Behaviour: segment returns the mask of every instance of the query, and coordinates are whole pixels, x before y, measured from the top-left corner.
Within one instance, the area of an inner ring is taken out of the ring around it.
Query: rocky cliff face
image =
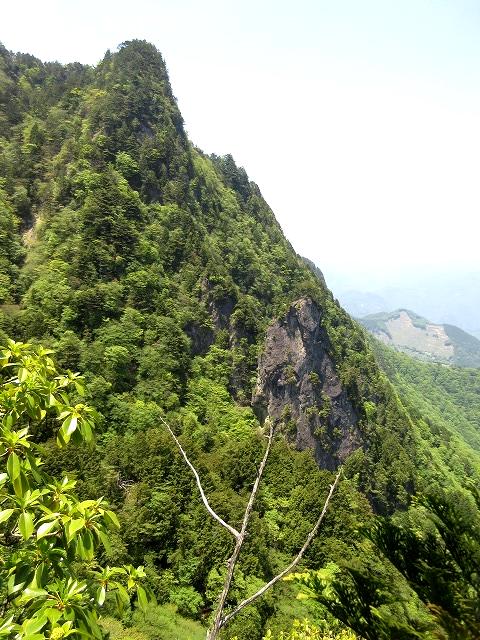
[[[341,383],[334,364],[328,353],[328,338],[321,326],[321,309],[309,298],[302,298],[292,305],[285,316],[271,325],[267,332],[264,350],[259,360],[258,378],[253,397],[253,406],[262,417],[270,416],[281,430],[302,450],[309,448],[313,449],[316,461],[322,468],[335,469],[354,450],[361,446],[361,438],[357,425],[358,417]]]

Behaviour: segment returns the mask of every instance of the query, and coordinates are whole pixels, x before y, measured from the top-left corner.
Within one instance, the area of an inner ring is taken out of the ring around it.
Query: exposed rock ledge
[[[327,351],[328,337],[321,325],[321,309],[309,298],[303,298],[292,304],[286,315],[272,324],[267,331],[263,353],[259,359],[257,384],[253,396],[253,406],[262,417],[269,415],[296,445],[301,450],[312,448],[316,460],[320,467],[333,470],[353,451],[361,445],[361,437],[357,425],[358,417],[341,383],[334,364]]]

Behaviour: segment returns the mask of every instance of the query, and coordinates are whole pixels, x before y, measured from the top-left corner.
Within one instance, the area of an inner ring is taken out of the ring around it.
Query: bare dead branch
[[[240,533],[236,541],[235,547],[231,557],[228,562],[228,567],[223,589],[219,597],[213,624],[207,633],[207,640],[214,640],[217,636],[224,623],[223,618],[223,612],[233,577],[235,568],[245,537],[248,524],[258,490],[260,482],[270,451],[273,438],[273,422],[267,418],[269,427],[268,441],[264,455],[259,467],[255,481],[245,510]]]
[[[342,472],[341,468],[336,476],[333,484],[331,485],[321,513],[313,528],[310,532],[304,544],[295,558],[287,567],[268,582],[253,595],[239,603],[236,608],[227,615],[221,621],[220,628],[224,626],[245,607],[253,602],[263,595],[268,590],[289,573],[297,566],[319,529],[324,518],[330,501],[339,481]]]
[[[219,598],[212,627],[207,631],[207,640],[216,640],[222,628],[245,607],[255,601],[297,566],[319,529],[327,511],[330,501],[339,481],[341,474],[341,470],[337,473],[334,482],[331,486],[320,515],[315,525],[308,535],[304,544],[292,562],[282,571],[273,578],[253,595],[239,603],[235,609],[223,617],[223,613],[233,578],[235,568],[244,542],[248,525],[258,491],[260,482],[269,456],[273,439],[273,424],[268,418],[269,431],[266,449],[258,470],[257,474],[244,514],[240,531],[236,530],[227,523],[211,508],[202,486],[199,475],[173,431],[164,418],[160,418],[174,440],[182,456],[194,475],[203,502],[209,514],[235,537],[236,541],[232,555],[228,561],[227,573],[222,591]]]
[[[189,467],[194,475],[202,500],[209,514],[238,540],[241,534],[234,528],[224,521],[212,508],[209,503],[202,486],[199,475],[195,468],[188,458],[178,439],[166,421],[160,415],[160,419],[170,433],[176,444],[186,463]]]

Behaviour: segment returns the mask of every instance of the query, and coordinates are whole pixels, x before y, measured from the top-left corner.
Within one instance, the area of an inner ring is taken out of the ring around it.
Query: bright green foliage
[[[399,638],[453,638],[459,640],[475,640],[480,626],[480,495],[477,488],[472,487],[472,492],[433,491],[413,508],[407,518],[376,519],[367,536],[375,545],[368,556],[360,554],[361,562],[344,563],[342,568],[332,565],[320,571],[296,576],[309,595],[319,601],[337,618],[368,640]],[[375,555],[381,559],[381,563],[372,561]]]
[[[20,222],[19,218],[15,213],[14,207],[7,193],[4,189],[5,184],[5,180],[0,178],[0,246],[2,249],[0,257],[0,304],[11,303],[17,300],[16,280],[18,280],[19,268],[22,262],[24,255],[24,250],[18,234],[18,229]]]
[[[407,508],[413,493],[435,480],[444,485],[474,474],[475,463],[458,448],[451,460],[444,454],[448,447],[436,424],[423,421],[422,412],[408,412],[377,364],[363,332],[336,303],[320,275],[294,253],[258,188],[230,157],[206,156],[188,141],[161,54],[145,41],[131,41],[108,53],[97,67],[44,63],[30,55],[13,54],[0,47],[0,175],[5,214],[0,213],[2,252],[0,263],[0,340],[8,335],[54,348],[58,366],[85,372],[85,400],[99,412],[97,444],[91,449],[55,446],[52,427],[59,408],[50,406],[33,439],[42,443],[43,468],[55,477],[76,475],[78,492],[91,499],[102,494],[114,506],[122,526],[106,558],[113,564],[145,564],[146,579],[166,611],[178,606],[192,617],[177,627],[195,634],[215,600],[231,541],[205,514],[193,480],[159,419],[167,418],[199,471],[211,504],[227,520],[238,524],[263,450],[259,421],[250,407],[258,360],[267,326],[301,296],[311,296],[321,309],[321,335],[357,417],[361,446],[346,462],[346,479],[336,497],[336,506],[305,558],[306,567],[317,569],[330,559],[352,558],[361,528],[372,518],[371,509],[384,514]],[[254,584],[270,578],[301,546],[319,511],[318,496],[324,494],[331,475],[317,467],[310,452],[297,452],[291,444],[297,426],[290,420],[286,437],[275,440],[251,522],[252,532],[245,545],[230,606]],[[234,633],[258,640],[269,626],[275,633],[290,629],[291,619],[311,612],[278,613],[292,594],[284,584],[267,599],[242,613]],[[79,440],[94,415],[75,407],[61,419],[59,443]],[[304,408],[319,413],[330,428],[330,406],[326,397],[320,406]],[[327,449],[329,429],[316,438]],[[167,625],[174,638],[179,613]],[[159,635],[158,627],[149,623],[151,638]]]
[[[102,618],[102,628],[109,636],[113,640],[205,640],[205,628],[200,622],[187,618],[182,617],[177,611],[175,606],[171,604],[157,605],[150,604],[145,612],[137,610],[133,612],[131,618],[124,620],[123,624],[118,620],[111,617]]]
[[[480,370],[459,368],[421,362],[391,349],[374,340],[373,344],[379,363],[397,389],[406,404],[407,402],[412,413],[417,412],[429,423],[434,423],[434,428],[430,425],[432,446],[439,447],[444,442],[448,444],[451,439],[449,432],[462,439],[476,451],[480,451],[480,397],[478,391],[480,384]]]
[[[178,612],[186,617],[198,617],[199,612],[203,605],[203,597],[192,587],[179,587],[173,591],[170,598],[172,603],[176,605]]]
[[[341,568],[334,564],[329,564],[323,569],[313,573],[299,574],[294,576],[304,588],[307,596],[315,599],[325,607],[333,617],[352,629],[362,638],[369,640],[389,640],[394,637],[403,640],[412,640],[416,638],[431,638],[428,632],[433,626],[428,620],[428,614],[419,612],[417,603],[411,592],[403,588],[399,578],[395,572],[370,556],[371,552],[362,557],[363,562],[353,561]]]
[[[287,632],[279,632],[281,634],[274,636],[269,630],[263,640],[355,640],[356,636],[349,629],[345,629],[338,631],[329,631],[316,626],[307,620],[294,620],[291,631]]]
[[[375,339],[371,338],[378,362],[394,386],[410,414],[416,435],[420,464],[428,467],[430,480],[420,490],[426,492],[433,483],[446,487],[464,487],[471,483],[480,483],[480,397],[478,393],[480,382],[480,374],[479,370],[459,368],[420,362],[381,344]]]
[[[471,492],[446,491],[433,491],[420,501],[420,512],[426,518],[420,531],[414,520],[404,524],[389,520],[380,520],[374,526],[370,534],[372,540],[384,555],[397,569],[433,614],[436,622],[447,637],[469,640],[477,639],[480,626],[480,493],[477,487],[471,486]]]
[[[117,517],[103,498],[80,501],[72,492],[77,482],[67,476],[57,480],[44,473],[36,439],[51,434],[58,424],[57,445],[63,448],[69,441],[87,444],[92,442],[92,433],[96,412],[82,402],[73,405],[72,397],[82,398],[84,391],[83,380],[76,374],[58,374],[48,349],[11,341],[0,353],[0,453],[2,464],[0,476],[0,595],[1,601],[0,636],[37,640],[84,635],[101,638],[96,609],[104,604],[107,594],[113,594],[120,608],[129,604],[131,592],[136,591],[139,606],[145,608],[148,600],[145,591],[138,581],[145,575],[142,567],[102,568],[94,562],[100,546],[110,549],[108,531],[120,528]]]
[[[365,463],[358,484],[379,510],[388,511],[408,501],[408,494],[415,485],[415,453],[408,419],[381,378],[361,331],[336,304],[324,284],[292,250],[261,193],[230,157],[206,156],[189,144],[160,53],[145,41],[124,42],[116,54],[108,53],[95,69],[79,65],[59,66],[45,64],[31,56],[11,55],[2,48],[0,56],[9,85],[0,170],[6,193],[29,232],[28,257],[19,275],[11,256],[12,290],[23,292],[14,329],[16,336],[28,341],[33,336],[52,345],[86,373],[94,404],[117,430],[110,408],[123,401],[117,395],[128,393],[133,401],[155,402],[164,411],[180,411],[195,386],[209,407],[210,417],[197,419],[208,430],[213,422],[212,406],[221,392],[244,406],[250,402],[258,356],[267,324],[300,296],[311,295],[322,308],[322,327],[329,339],[330,350],[350,398],[362,418],[364,403],[375,398],[389,410],[381,411],[362,428],[366,443],[379,442],[365,448]],[[211,352],[209,365],[220,356],[213,349],[221,349],[225,376],[214,378],[223,390],[196,379],[200,373],[194,358]],[[328,402],[320,408],[328,422]]]

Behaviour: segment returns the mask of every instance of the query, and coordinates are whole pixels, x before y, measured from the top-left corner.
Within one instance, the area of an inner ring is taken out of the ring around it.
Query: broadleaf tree
[[[68,636],[103,638],[97,612],[109,596],[121,611],[134,598],[140,608],[145,608],[148,597],[140,582],[145,575],[142,567],[102,567],[95,558],[100,546],[109,549],[108,532],[120,528],[117,517],[103,498],[82,500],[75,495],[75,480],[67,476],[55,480],[43,470],[37,440],[56,434],[57,445],[64,448],[70,442],[87,444],[92,441],[97,415],[94,410],[83,402],[83,380],[77,373],[60,374],[52,358],[52,352],[43,347],[10,341],[0,353],[0,637],[26,640],[60,639]],[[73,398],[81,400],[75,404]]]

